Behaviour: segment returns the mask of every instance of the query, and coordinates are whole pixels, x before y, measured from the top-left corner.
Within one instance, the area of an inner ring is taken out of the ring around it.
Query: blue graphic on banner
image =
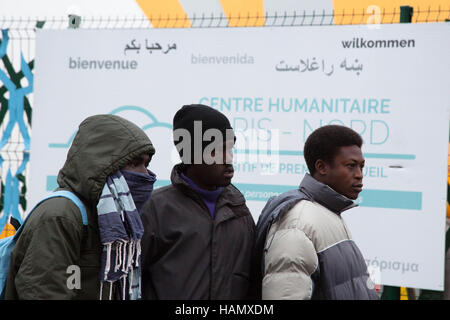
[[[418,211],[422,210],[422,192],[367,189],[362,191],[356,202],[359,206],[364,207],[395,209],[415,210]],[[273,185],[257,184],[233,183],[233,185],[241,191],[247,201],[268,201],[270,197],[275,196],[287,191],[298,188],[299,187],[288,185]],[[47,176],[47,191],[52,191],[57,187],[56,176]],[[155,183],[155,189],[161,187],[167,186],[171,183],[170,180],[157,180]]]
[[[9,92],[9,121],[7,126],[2,135],[2,138],[0,142],[0,150],[6,145],[10,138],[13,129],[16,123],[17,123],[24,140],[25,146],[25,150],[29,151],[30,147],[30,139],[27,128],[24,121],[24,97],[33,91],[33,76],[29,67],[21,54],[21,70],[28,82],[28,86],[24,88],[18,88],[4,72],[0,69],[0,80]],[[6,49],[9,41],[9,38],[7,30],[2,30],[2,34],[3,40],[0,49],[0,58],[1,60],[6,53]]]
[[[244,150],[238,149],[233,151],[236,154],[256,154],[273,155],[296,156],[304,156],[303,151],[293,150],[252,150],[248,149]],[[411,160],[415,160],[416,156],[413,154],[399,154],[377,153],[363,153],[364,158],[387,159],[396,159]]]
[[[0,216],[0,233],[4,228],[11,216],[21,222],[22,220],[19,210],[19,204],[21,204],[23,209],[26,209],[24,194],[21,194],[20,187],[20,182],[24,183],[22,191],[25,190],[25,181],[23,173],[29,161],[30,137],[25,119],[27,114],[29,122],[31,121],[31,108],[26,96],[33,92],[33,78],[32,69],[33,61],[28,64],[21,53],[20,56],[20,70],[16,72],[7,55],[7,49],[10,41],[8,29],[1,30],[2,37],[0,43],[0,59],[3,63],[5,71],[0,70],[0,100],[1,110],[0,125],[3,121],[8,113],[8,122],[1,134],[0,145],[0,151],[12,140],[11,136],[14,129],[17,125],[24,144],[23,158],[14,175],[11,171],[11,167],[7,169],[6,179],[4,184],[2,209],[4,210]],[[0,154],[0,169],[5,163],[9,163]],[[28,83],[25,87],[21,87],[21,81],[24,76]],[[25,99],[27,104],[28,115],[25,110]],[[5,97],[8,92],[9,98]]]
[[[356,202],[360,207],[365,207],[397,209],[418,210],[422,209],[422,192],[383,190],[366,189],[362,191]],[[235,183],[234,185],[238,188],[247,200],[260,201],[267,201],[270,197],[278,195],[289,190],[295,189],[299,186],[277,185],[247,184],[245,183]]]

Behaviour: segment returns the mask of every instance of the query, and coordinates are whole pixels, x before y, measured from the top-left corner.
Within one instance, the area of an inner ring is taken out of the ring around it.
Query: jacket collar
[[[306,173],[299,187],[301,191],[309,195],[315,201],[337,214],[340,214],[344,211],[352,208],[358,206],[352,200],[337,192],[325,184],[320,182],[313,178],[310,174]]]

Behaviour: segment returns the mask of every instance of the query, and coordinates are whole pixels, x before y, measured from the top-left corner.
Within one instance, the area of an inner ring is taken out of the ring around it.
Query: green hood
[[[59,172],[57,180],[60,188],[68,188],[75,192],[86,200],[97,203],[107,178],[109,175],[128,163],[135,157],[144,153],[149,154],[151,158],[155,150],[150,140],[143,130],[131,122],[118,116],[112,115],[97,115],[86,118],[80,125],[78,131],[69,150],[66,161],[63,167]]]

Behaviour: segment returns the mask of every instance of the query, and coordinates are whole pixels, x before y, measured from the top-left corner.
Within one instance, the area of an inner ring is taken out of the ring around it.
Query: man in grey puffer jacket
[[[258,221],[257,232],[261,235],[263,229],[268,231],[264,244],[262,274],[262,299],[379,299],[369,277],[364,259],[341,216],[342,212],[356,206],[353,202],[362,190],[364,159],[361,151],[362,139],[358,133],[344,126],[330,125],[318,129],[309,136],[304,146],[304,155],[310,174],[306,174],[298,190],[292,190],[269,200]]]

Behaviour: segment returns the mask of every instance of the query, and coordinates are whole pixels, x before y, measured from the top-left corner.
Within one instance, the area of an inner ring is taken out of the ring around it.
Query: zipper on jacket
[[[213,299],[212,298],[213,277],[213,254],[214,246],[213,248],[214,232],[214,221],[215,220],[211,219],[211,233],[210,248],[211,246],[210,253],[210,276],[209,295],[209,300]]]

